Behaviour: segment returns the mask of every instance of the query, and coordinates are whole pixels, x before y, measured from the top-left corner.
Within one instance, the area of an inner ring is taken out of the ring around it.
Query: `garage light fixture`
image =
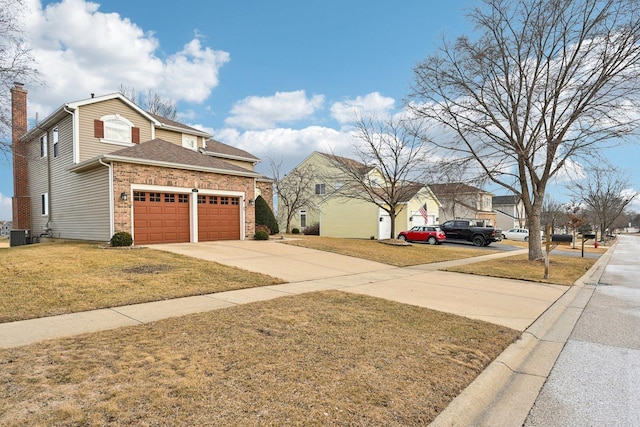
[[[121,196],[121,200],[126,202],[128,199],[128,194],[126,192],[122,192],[120,196]]]
[[[255,200],[253,199],[249,199],[248,201],[250,206],[254,206],[255,202]]]

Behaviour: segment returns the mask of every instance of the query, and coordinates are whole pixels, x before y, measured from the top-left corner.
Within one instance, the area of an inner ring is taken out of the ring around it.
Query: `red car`
[[[415,226],[410,229],[411,230],[400,232],[397,239],[408,241],[419,242],[425,242],[433,245],[438,244],[446,240],[446,234],[437,226]]]

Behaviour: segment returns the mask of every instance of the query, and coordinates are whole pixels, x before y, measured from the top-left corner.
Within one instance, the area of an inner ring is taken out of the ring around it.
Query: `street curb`
[[[508,347],[464,390],[442,411],[430,425],[434,427],[447,426],[522,426],[525,421],[556,361],[595,289],[617,243],[608,249],[584,275],[580,278],[524,331],[519,339]]]

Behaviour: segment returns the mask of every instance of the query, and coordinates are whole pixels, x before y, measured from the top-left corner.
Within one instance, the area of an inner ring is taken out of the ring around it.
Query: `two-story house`
[[[320,235],[331,237],[358,238],[368,238],[385,239],[390,237],[391,221],[389,214],[379,206],[362,198],[353,197],[353,191],[349,191],[349,187],[354,185],[341,169],[337,162],[348,165],[361,173],[370,175],[372,181],[379,181],[381,186],[385,185],[382,174],[375,168],[360,163],[355,160],[319,152],[314,152],[299,164],[295,169],[312,170],[315,178],[307,190],[309,203],[293,215],[292,227],[304,228],[315,223],[320,224]],[[395,226],[396,231],[406,230],[416,225],[436,224],[439,216],[440,203],[428,187],[421,184],[407,183],[401,188],[400,208],[396,217]],[[284,208],[278,203],[279,210]]]
[[[14,170],[13,228],[29,230],[32,235],[44,235],[59,238],[108,241],[115,232],[124,231],[131,233],[135,244],[243,239],[253,235],[255,227],[253,201],[261,193],[268,202],[272,196],[272,181],[253,170],[259,159],[247,152],[213,140],[209,134],[177,122],[148,113],[118,92],[64,104],[29,130],[27,120],[27,92],[20,83],[12,87],[12,135]]]
[[[493,210],[492,203],[493,194],[464,183],[458,182],[453,183],[439,184],[429,184],[429,186],[443,206],[440,212],[440,223],[450,220],[463,218],[468,219],[477,219],[488,220],[492,225],[496,226],[496,214]]]
[[[507,196],[494,196],[492,199],[493,208],[496,213],[496,228],[503,230],[508,230],[514,228],[526,228],[527,224],[527,219],[522,199],[520,197],[513,195]]]

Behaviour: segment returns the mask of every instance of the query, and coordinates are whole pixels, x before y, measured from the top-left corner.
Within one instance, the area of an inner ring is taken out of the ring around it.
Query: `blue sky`
[[[28,0],[29,9],[24,23],[40,70],[45,78],[46,86],[29,86],[29,116],[43,118],[64,103],[116,91],[121,84],[143,92],[149,89],[177,100],[182,122],[210,131],[217,140],[248,150],[263,160],[259,170],[269,173],[269,157],[282,162],[284,173],[314,150],[332,150],[349,156],[350,139],[347,131],[354,109],[366,113],[394,113],[400,111],[411,84],[413,66],[436,48],[442,35],[451,38],[470,31],[465,19],[465,11],[476,2],[469,0],[438,1],[408,0],[394,3],[380,0],[274,1],[185,0],[178,2],[139,0],[107,0],[100,2],[81,0],[46,1]],[[634,146],[612,151],[611,160],[629,171],[634,188],[640,188],[640,173],[636,165],[640,155],[640,147]],[[10,163],[0,163],[0,219],[10,219],[10,201],[13,191]]]

